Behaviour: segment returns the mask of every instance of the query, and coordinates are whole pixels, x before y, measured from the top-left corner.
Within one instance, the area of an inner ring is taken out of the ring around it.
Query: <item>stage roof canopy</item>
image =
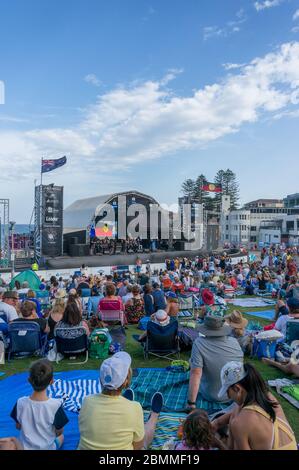
[[[82,199],[76,201],[64,210],[64,233],[68,232],[78,230],[86,229],[91,222],[92,222],[95,215],[99,211],[102,206],[111,202],[115,197],[120,196],[129,196],[127,197],[137,196],[148,199],[150,203],[155,204],[159,203],[153,198],[137,191],[129,191],[125,192],[115,193]]]

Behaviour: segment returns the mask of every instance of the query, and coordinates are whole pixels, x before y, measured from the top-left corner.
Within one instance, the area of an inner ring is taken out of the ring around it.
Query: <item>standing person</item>
[[[214,431],[218,431],[222,426],[229,425],[229,438],[228,445],[231,450],[297,450],[297,445],[295,436],[287,420],[280,404],[270,392],[265,382],[257,370],[249,363],[243,365],[243,363],[231,361],[224,366],[221,371],[221,380],[222,386],[219,392],[219,397],[226,393],[230,399],[234,401],[237,405],[232,412],[224,414],[213,422]]]
[[[30,397],[26,396],[19,398],[11,413],[11,417],[15,420],[17,429],[20,429],[20,442],[25,450],[57,450],[62,446],[64,439],[63,432],[63,428],[69,421],[62,407],[62,399],[47,398],[47,387],[54,382],[53,377],[53,366],[48,360],[43,359],[35,362],[31,365],[29,372],[29,382],[33,388],[33,392]]]
[[[80,440],[78,450],[140,450],[148,447],[152,441],[159,415],[163,405],[163,396],[158,391],[153,395],[151,407],[152,411],[149,420],[144,424],[143,410],[140,404],[134,401],[134,392],[129,387],[132,375],[130,354],[124,352],[118,352],[111,357],[103,361],[100,370],[100,379],[102,390],[101,394],[90,395],[85,398],[80,412],[79,419]],[[127,389],[123,397],[122,392]]]

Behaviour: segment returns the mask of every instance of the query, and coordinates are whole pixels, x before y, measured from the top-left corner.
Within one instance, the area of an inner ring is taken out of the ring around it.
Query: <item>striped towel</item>
[[[49,398],[59,398],[63,400],[63,407],[67,410],[72,412],[79,413],[83,401],[85,397],[92,394],[96,394],[101,392],[100,382],[97,380],[82,379],[76,380],[67,380],[57,379],[49,388]]]

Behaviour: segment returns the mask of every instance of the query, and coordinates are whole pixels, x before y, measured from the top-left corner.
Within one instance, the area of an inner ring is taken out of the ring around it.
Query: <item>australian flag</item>
[[[46,160],[42,159],[42,165],[41,172],[44,173],[52,171],[66,164],[67,160],[66,156],[63,157],[58,159],[56,159]]]

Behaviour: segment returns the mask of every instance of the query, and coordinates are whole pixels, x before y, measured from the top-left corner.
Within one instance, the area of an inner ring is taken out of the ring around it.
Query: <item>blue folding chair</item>
[[[8,326],[8,361],[10,361],[11,356],[15,355],[21,358],[31,356],[29,355],[37,354],[44,358],[47,342],[47,335],[43,335],[40,328],[39,324],[33,321],[19,321],[15,322],[11,322]]]
[[[87,333],[85,328],[81,326],[77,327],[68,328],[62,327],[56,327],[54,331],[54,335],[56,344],[57,352],[64,355],[73,356],[79,354],[85,353],[86,354],[84,362],[69,363],[73,365],[81,364],[85,364],[88,360],[88,338]]]
[[[147,334],[145,343],[143,344],[144,350],[144,356],[147,360],[150,354],[160,358],[172,360],[170,359],[174,358],[170,356],[177,356],[179,359],[180,352],[178,332],[178,321],[177,320],[170,322],[167,326],[162,326],[150,320],[147,325]]]

